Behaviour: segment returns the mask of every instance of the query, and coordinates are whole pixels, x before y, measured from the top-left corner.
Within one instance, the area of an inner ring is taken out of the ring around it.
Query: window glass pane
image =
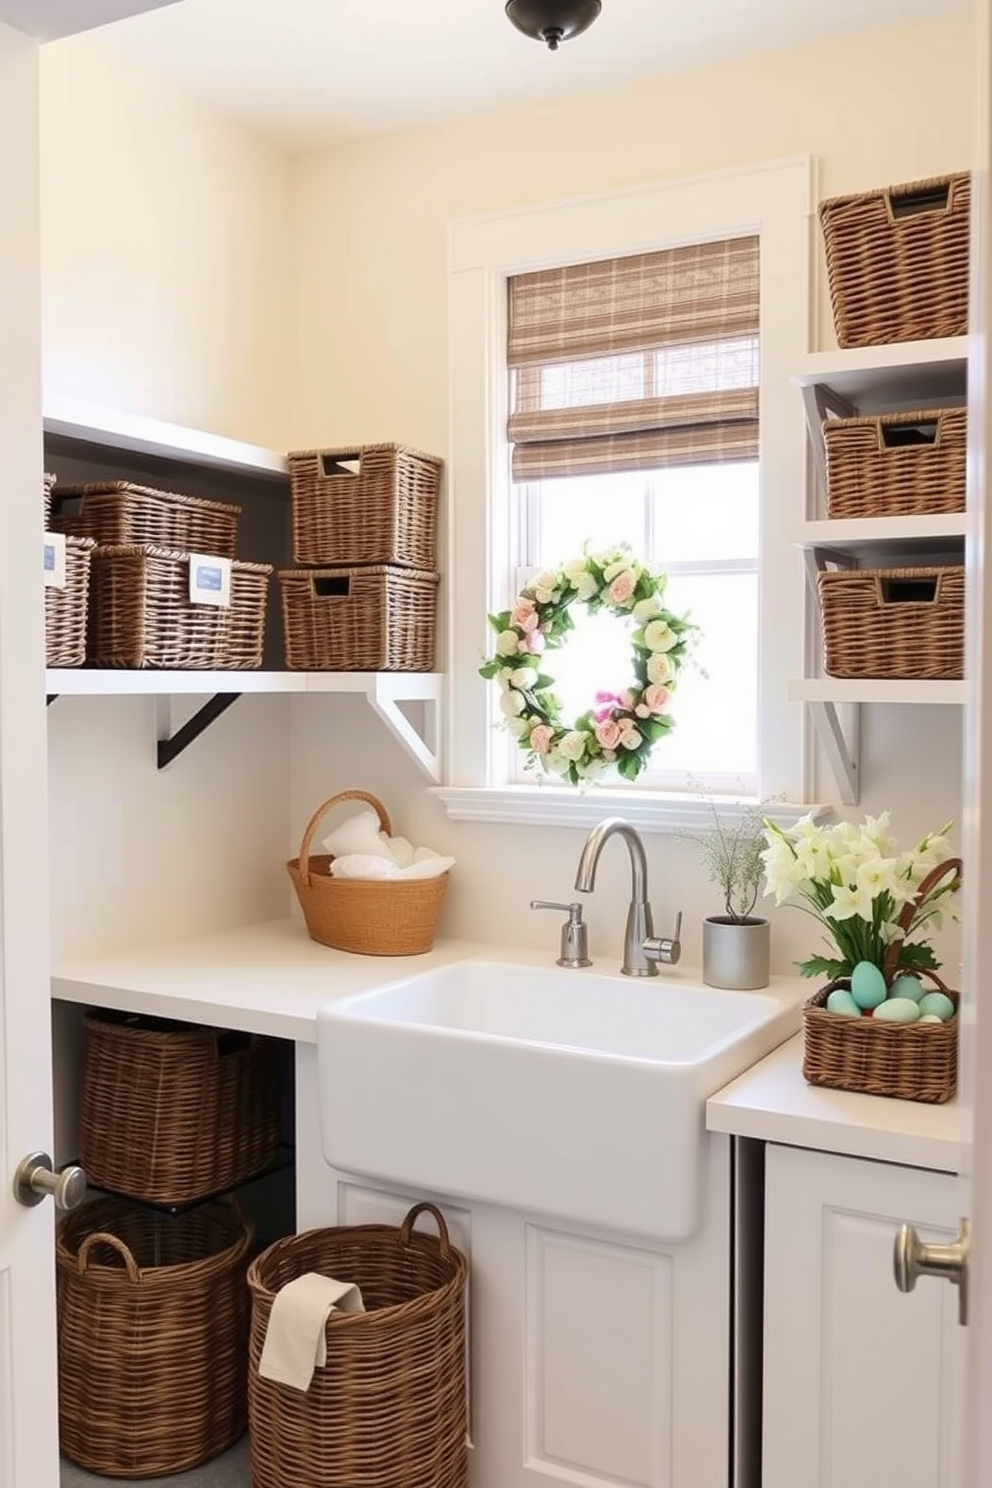
[[[546,410],[643,399],[645,395],[645,357],[641,352],[543,366],[540,370],[540,407]]]
[[[536,566],[555,566],[579,555],[586,541],[594,549],[627,541],[636,555],[644,553],[646,544],[645,497],[646,482],[643,474],[637,472],[619,475],[584,477],[546,481],[533,488],[536,520],[536,550],[529,558]]]
[[[758,336],[748,336],[711,342],[694,343],[663,348],[655,353],[655,395],[660,396],[745,387],[758,387]]]
[[[654,528],[653,561],[663,568],[667,563],[735,558],[757,560],[758,546],[758,462],[737,462],[714,465],[671,467],[654,474]]]
[[[678,614],[687,613],[702,630],[690,662],[681,670],[672,707],[676,728],[655,748],[650,765],[666,772],[681,770],[696,776],[719,773],[749,775],[757,771],[757,575],[746,574],[673,575],[665,595],[670,608]]]

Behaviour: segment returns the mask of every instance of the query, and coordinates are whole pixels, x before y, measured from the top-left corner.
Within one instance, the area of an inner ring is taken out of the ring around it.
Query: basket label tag
[[[44,532],[43,569],[45,587],[64,589],[66,584],[66,541],[64,533]]]
[[[189,597],[191,603],[224,607],[230,607],[231,571],[231,559],[192,553],[189,556]]]

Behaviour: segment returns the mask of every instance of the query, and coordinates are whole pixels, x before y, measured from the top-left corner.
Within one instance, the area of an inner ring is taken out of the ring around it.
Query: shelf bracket
[[[59,695],[56,692],[51,694],[46,694],[46,707],[50,707],[54,701],[56,701]]]
[[[412,673],[379,673],[372,679],[368,694],[368,700],[373,709],[413,758],[423,773],[434,783],[440,782],[440,754],[438,740],[438,710],[440,699],[440,679],[430,674],[419,675]],[[403,704],[417,704],[422,716],[417,725],[404,710]]]
[[[845,737],[835,704],[831,702],[813,701],[808,703],[827,761],[835,780],[842,802],[846,805],[858,805],[860,796],[859,741],[859,722],[856,706],[849,737]]]
[[[173,733],[157,740],[157,768],[161,770],[167,767],[229,708],[242,694],[238,692],[215,694],[196,711],[191,718]]]

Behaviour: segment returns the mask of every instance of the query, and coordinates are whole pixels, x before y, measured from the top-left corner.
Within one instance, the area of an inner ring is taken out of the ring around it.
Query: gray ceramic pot
[[[703,925],[703,980],[706,985],[731,990],[753,990],[768,986],[770,975],[770,921],[754,917],[738,923],[725,916],[713,916],[705,919]]]

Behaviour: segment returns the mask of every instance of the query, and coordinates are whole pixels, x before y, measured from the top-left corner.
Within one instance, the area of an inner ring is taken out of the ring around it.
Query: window
[[[555,265],[574,266],[693,245],[753,237],[759,240],[760,425],[757,461],[714,459],[711,464],[651,463],[606,477],[633,522],[631,544],[658,557],[697,609],[717,585],[737,591],[742,612],[756,609],[757,689],[741,686],[757,719],[756,789],[805,800],[806,752],[802,708],[788,700],[789,679],[802,675],[804,652],[802,570],[791,543],[793,525],[801,516],[806,453],[800,398],[791,378],[808,352],[810,227],[814,209],[810,161],[793,160],[453,222],[449,237],[450,436],[447,481],[450,528],[446,588],[449,608],[444,803],[450,814],[467,819],[584,824],[602,817],[605,792],[506,782],[506,737],[496,724],[497,690],[479,680],[477,669],[491,642],[484,613],[504,606],[516,583],[516,566],[536,556],[543,542],[562,555],[564,519],[582,526],[582,515],[602,508],[593,490],[602,472],[586,463],[551,477],[540,468],[512,471],[507,380],[507,280]],[[648,386],[655,398],[673,397],[671,376],[689,376],[682,352],[652,359],[631,348],[617,350],[607,381],[623,392]],[[565,407],[579,388],[586,407],[617,398],[595,391],[587,353],[578,351],[568,375],[547,374],[542,397]],[[623,811],[640,826],[659,828],[682,819],[678,806],[622,785]],[[715,516],[697,511],[697,525],[720,526],[721,546],[704,550],[686,515],[686,492],[706,482]],[[728,403],[748,351],[734,332],[706,355],[720,363]],[[709,730],[682,674],[677,729],[665,745]],[[724,518],[730,505],[751,513],[747,533]],[[684,525],[658,535],[673,509],[681,509]],[[697,355],[693,376],[710,375]],[[569,651],[555,652],[557,669]]]
[[[657,746],[637,788],[687,788],[691,774],[753,791],[757,783],[757,671],[759,241],[746,236],[512,277],[508,281],[509,442],[519,513],[517,590],[533,570],[555,566],[578,553],[585,543],[607,546],[626,540],[634,553],[669,573],[668,602],[678,612],[690,612],[700,629],[692,664],[680,678],[673,714],[677,728]],[[575,632],[550,665],[567,720],[591,705],[593,685],[621,688],[630,681],[626,635],[612,620],[578,611]],[[522,752],[510,743],[506,751],[506,778],[527,781]]]

